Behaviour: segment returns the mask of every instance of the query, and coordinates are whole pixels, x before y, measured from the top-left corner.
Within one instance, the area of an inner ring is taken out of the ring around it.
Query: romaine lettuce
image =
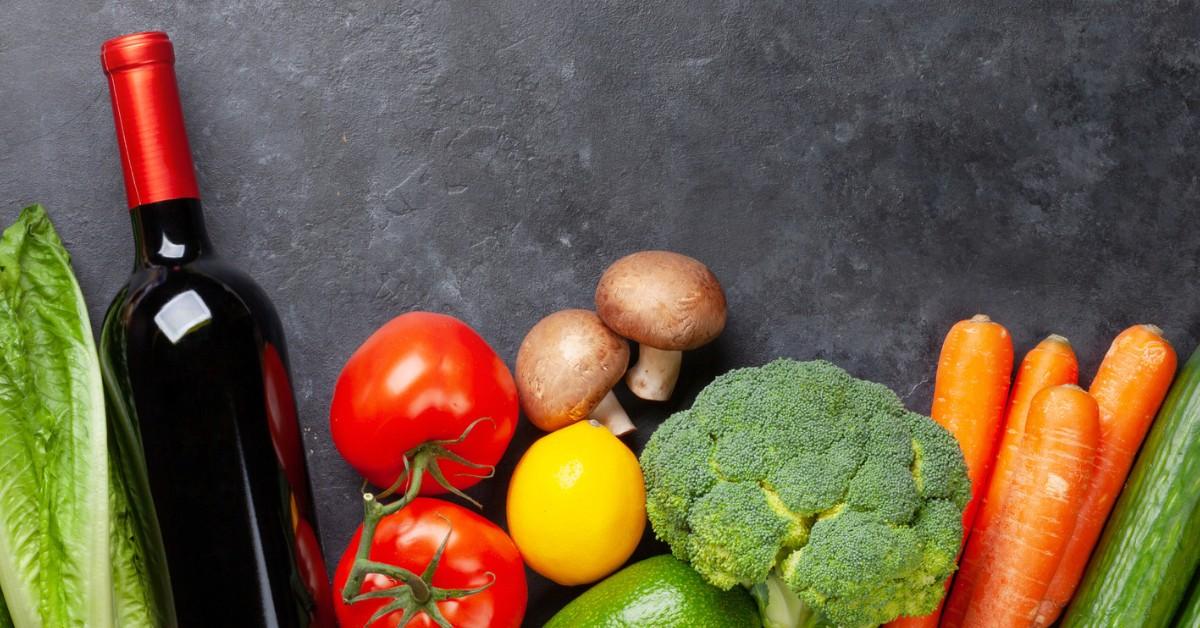
[[[133,461],[117,459],[110,465],[104,398],[98,360],[86,308],[67,253],[43,209],[37,205],[26,208],[0,239],[0,594],[0,627],[39,628],[161,625],[170,615],[169,589],[165,600],[159,600],[166,577],[160,560],[147,560],[141,547],[129,547],[137,526],[131,513],[154,520],[149,500],[130,497],[138,492],[119,476],[140,468],[140,450]]]

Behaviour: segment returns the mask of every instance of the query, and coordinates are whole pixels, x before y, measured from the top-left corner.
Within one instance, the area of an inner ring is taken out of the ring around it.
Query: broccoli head
[[[883,385],[857,379],[828,362],[780,359],[761,367],[738,369],[719,377],[699,394],[693,406],[668,418],[652,436],[640,457],[647,489],[647,512],[655,533],[712,584],[727,589],[737,585],[749,586],[764,605],[764,621],[769,625],[824,624],[846,626],[878,625],[902,615],[918,616],[934,611],[944,592],[944,583],[954,570],[962,534],[961,514],[971,494],[962,451],[949,433],[927,417],[906,410],[897,396]]]

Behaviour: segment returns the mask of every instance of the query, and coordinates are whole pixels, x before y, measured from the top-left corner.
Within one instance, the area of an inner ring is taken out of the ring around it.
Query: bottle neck
[[[129,209],[175,199],[195,199],[199,197],[194,168],[186,132],[174,68],[173,46],[165,33],[147,32],[122,36],[105,42],[101,52],[102,64],[108,81],[117,140]]]
[[[190,198],[169,200],[132,207],[131,216],[135,242],[135,264],[139,267],[183,265],[212,253],[212,245],[208,238],[199,200]]]

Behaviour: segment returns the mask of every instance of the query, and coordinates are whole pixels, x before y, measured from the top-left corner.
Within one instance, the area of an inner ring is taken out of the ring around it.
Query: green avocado
[[[546,624],[544,628],[677,628],[758,628],[761,623],[755,602],[744,588],[738,587],[725,591],[710,585],[687,564],[668,554],[645,559],[618,572],[597,584],[567,605]]]

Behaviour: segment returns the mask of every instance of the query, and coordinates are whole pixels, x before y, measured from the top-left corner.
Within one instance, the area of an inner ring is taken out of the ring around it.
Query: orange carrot
[[[957,628],[961,623],[974,586],[982,574],[984,545],[983,538],[1003,506],[1003,496],[1010,487],[1025,430],[1027,417],[1034,397],[1043,390],[1054,386],[1078,383],[1078,362],[1069,342],[1062,336],[1050,335],[1026,355],[1019,368],[1008,405],[1003,434],[987,489],[970,533],[941,621],[942,628]]]
[[[964,512],[963,521],[964,536],[970,530],[994,455],[1012,374],[1013,352],[1010,334],[1003,326],[981,314],[955,324],[945,337],[938,363],[931,417],[955,437],[963,451],[972,488],[972,498]],[[926,628],[936,626],[941,613],[940,607],[933,614],[918,618],[901,617],[887,625],[892,628]]]
[[[964,524],[968,529],[978,505],[980,495],[991,465],[1012,375],[1013,353],[1010,335],[1004,327],[984,315],[977,315],[971,319],[959,322],[950,330],[943,344],[937,371],[931,417],[955,436],[963,451],[972,485],[972,499],[964,514]]]
[[[1013,351],[1010,335],[1004,327],[984,315],[977,315],[971,319],[959,322],[950,330],[943,344],[937,371],[931,417],[955,437],[963,451],[972,488],[972,498],[964,513],[964,530],[970,530],[994,456],[1012,375]]]
[[[1037,626],[1046,626],[1056,620],[1074,593],[1112,507],[1122,487],[1138,449],[1166,393],[1175,373],[1177,357],[1170,343],[1162,337],[1160,328],[1150,325],[1135,325],[1118,335],[1101,364],[1089,390],[1099,405],[1101,436],[1090,485],[1069,543],[1041,606]]]
[[[1033,626],[1041,602],[1058,567],[1075,525],[1078,510],[1089,487],[1100,433],[1097,402],[1086,392],[1074,385],[1063,385],[1045,389],[1036,395],[1030,408],[1015,471],[999,512],[981,539],[984,547],[978,581],[967,604],[962,628],[1025,628]]]
[[[914,617],[902,616],[886,624],[886,628],[936,628],[938,625],[941,608],[934,612],[934,613],[920,617]]]
[[[886,624],[886,628],[936,628],[938,625],[939,616],[941,608],[934,612],[934,613],[920,617],[914,617],[902,616]]]

